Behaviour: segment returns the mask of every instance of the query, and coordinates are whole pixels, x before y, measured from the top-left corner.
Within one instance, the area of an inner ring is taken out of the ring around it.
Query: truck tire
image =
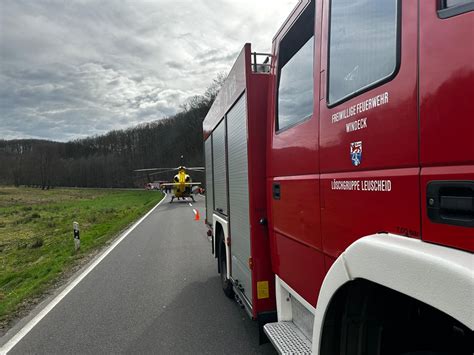
[[[234,296],[233,286],[231,280],[227,278],[227,268],[226,255],[225,246],[223,241],[221,241],[219,245],[219,257],[220,273],[221,285],[224,293],[227,297],[231,298],[235,297]]]
[[[323,332],[320,355],[445,355],[449,354],[462,355],[472,355],[474,350],[471,340],[473,332],[449,316],[437,310],[430,306],[388,288],[363,280],[357,280],[339,290],[333,298],[327,314]]]

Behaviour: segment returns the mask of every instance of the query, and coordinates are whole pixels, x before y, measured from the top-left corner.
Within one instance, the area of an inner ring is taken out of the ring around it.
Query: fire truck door
[[[474,224],[474,121],[472,113],[472,101],[474,97],[474,1],[420,1],[420,88],[421,166],[422,236],[424,240],[459,248],[473,250]]]
[[[273,93],[274,101],[271,105],[271,122],[267,188],[270,202],[271,218],[269,225],[273,243],[272,267],[279,277],[309,302],[315,305],[316,299],[316,290],[323,277],[324,261],[321,245],[320,221],[319,168],[318,137],[319,121],[318,113],[319,97],[319,73],[320,69],[319,56],[319,32],[314,30],[319,27],[318,15],[321,2],[311,1],[301,2],[294,14],[295,18],[288,21],[288,28],[284,28],[276,38],[274,46],[276,57],[276,70],[274,74]]]
[[[321,212],[324,254],[334,260],[358,238],[380,232],[388,232],[420,239],[419,156],[419,138],[417,100],[417,49],[418,5],[416,1],[389,0],[369,0],[363,1],[341,0],[325,0],[325,6],[322,47],[322,63],[326,81],[326,91],[320,106],[320,155],[322,207]]]

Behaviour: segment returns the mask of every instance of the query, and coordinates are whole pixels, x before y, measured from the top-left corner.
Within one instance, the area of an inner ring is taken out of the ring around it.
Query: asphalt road
[[[145,219],[124,239],[24,337],[12,348],[9,354],[39,353],[43,354],[102,353],[215,354],[274,354],[271,344],[258,345],[258,327],[235,302],[225,297],[221,289],[215,261],[211,255],[210,246],[203,221],[194,221],[193,207],[197,209],[202,217],[205,215],[204,198],[198,197],[192,208],[187,202],[163,203]]]

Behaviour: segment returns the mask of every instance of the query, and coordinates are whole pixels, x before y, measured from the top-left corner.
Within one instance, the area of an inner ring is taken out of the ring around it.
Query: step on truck
[[[474,0],[300,0],[274,37],[271,55],[256,55],[246,43],[203,123],[206,166],[206,219],[212,238],[212,248],[225,295],[233,297],[259,324],[279,353],[352,354],[473,354],[474,315],[474,118],[472,107],[474,95]]]

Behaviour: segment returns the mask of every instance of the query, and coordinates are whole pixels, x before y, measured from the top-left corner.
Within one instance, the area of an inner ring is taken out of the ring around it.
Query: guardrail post
[[[75,251],[77,252],[80,248],[80,234],[79,223],[77,222],[73,222],[73,232]]]

